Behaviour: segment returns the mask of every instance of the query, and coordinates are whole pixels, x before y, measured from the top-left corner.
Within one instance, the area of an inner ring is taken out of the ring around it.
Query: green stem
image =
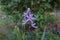
[[[22,34],[23,36],[23,40],[25,40],[25,25],[24,25]]]
[[[36,40],[38,40],[38,28],[36,31]]]
[[[46,28],[46,26],[45,26],[43,34],[41,40],[44,40]]]

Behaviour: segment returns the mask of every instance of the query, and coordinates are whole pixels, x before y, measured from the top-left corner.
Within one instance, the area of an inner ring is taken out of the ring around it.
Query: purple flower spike
[[[32,13],[29,7],[26,11],[25,13],[24,11],[23,17],[24,15],[23,24],[27,24],[25,23],[29,22],[30,26],[34,28],[36,28],[35,24],[36,25],[34,22],[35,18],[34,18]]]

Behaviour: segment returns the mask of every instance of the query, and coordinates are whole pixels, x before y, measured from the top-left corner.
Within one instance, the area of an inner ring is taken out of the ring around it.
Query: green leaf
[[[16,25],[14,30],[18,40],[22,40],[22,36],[20,32],[18,27]]]

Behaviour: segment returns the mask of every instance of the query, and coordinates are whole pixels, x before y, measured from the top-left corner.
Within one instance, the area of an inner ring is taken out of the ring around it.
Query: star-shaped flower
[[[36,26],[36,23],[34,23],[35,18],[34,18],[33,14],[30,9],[29,7],[26,11],[25,13],[24,11],[23,17],[24,15],[23,24],[26,24],[28,21],[30,23],[31,27],[36,28],[35,24]]]

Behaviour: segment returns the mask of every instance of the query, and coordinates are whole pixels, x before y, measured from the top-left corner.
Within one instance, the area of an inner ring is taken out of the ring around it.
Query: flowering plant
[[[25,23],[29,22],[30,26],[34,28],[36,28],[35,24],[36,26],[36,23],[34,23],[35,18],[34,18],[33,14],[30,9],[29,7],[26,11],[25,13],[24,11],[23,17],[24,15],[23,24],[27,24]]]

